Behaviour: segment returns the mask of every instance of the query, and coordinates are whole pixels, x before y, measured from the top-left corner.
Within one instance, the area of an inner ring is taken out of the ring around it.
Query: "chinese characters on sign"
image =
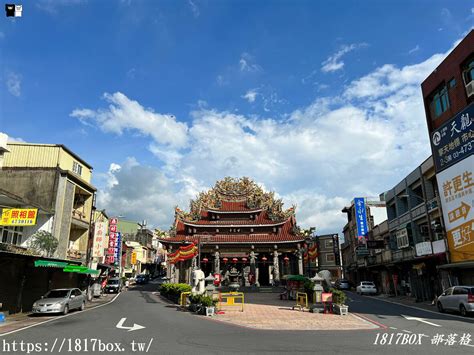
[[[104,250],[103,246],[104,244],[104,240],[106,237],[106,222],[96,222],[95,225],[94,233],[93,250],[93,257],[102,257],[104,254]]]
[[[473,173],[474,163],[474,156],[471,155],[453,166],[437,174],[438,185],[441,196],[442,209],[446,227],[448,243],[451,254],[452,261],[455,262],[474,260],[474,237],[473,233],[474,225],[474,209],[472,209],[474,185]]]
[[[335,261],[336,265],[340,266],[341,265],[340,261],[339,242],[339,238],[337,234],[334,234],[332,238],[333,238],[333,252],[335,257]]]
[[[368,231],[367,219],[366,215],[365,198],[355,198],[354,201],[355,210],[355,214],[357,229],[357,237],[359,241],[359,244],[366,244],[366,240]]]
[[[472,104],[434,132],[431,141],[434,161],[437,173],[451,166],[469,156],[474,150],[474,145],[473,141],[474,137],[474,104]]]
[[[37,209],[3,209],[2,213],[2,217],[0,223],[0,225],[9,226],[31,226],[36,224],[37,213]]]
[[[115,258],[117,254],[116,252],[116,248],[118,240],[117,241],[119,233],[117,233],[117,219],[112,217],[109,221],[109,237],[107,251],[106,263],[110,264],[114,264],[114,263],[119,261],[115,259]]]

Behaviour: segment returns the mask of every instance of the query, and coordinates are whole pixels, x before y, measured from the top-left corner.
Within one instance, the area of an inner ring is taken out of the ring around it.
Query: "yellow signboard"
[[[36,225],[37,213],[37,209],[20,209],[15,208],[11,209],[3,209],[2,213],[2,217],[0,221],[0,225],[7,226],[29,226]]]
[[[454,262],[474,261],[474,210],[473,206],[474,202],[474,156],[473,154],[443,171],[437,174],[438,185],[441,196],[441,201],[443,212],[451,261]]]
[[[136,252],[132,252],[131,257],[131,263],[132,265],[136,265],[137,261],[137,254]]]

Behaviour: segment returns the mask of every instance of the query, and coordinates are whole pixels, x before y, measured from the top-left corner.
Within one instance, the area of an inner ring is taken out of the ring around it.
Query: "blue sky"
[[[188,199],[223,176],[250,176],[267,188],[278,192],[287,204],[297,203],[297,218],[303,226],[315,226],[320,232],[341,232],[345,216],[339,211],[355,196],[375,196],[393,186],[430,154],[419,84],[474,25],[474,3],[469,1],[150,1],[40,0],[23,2],[23,17],[18,19],[2,17],[0,26],[0,129],[14,139],[30,142],[61,143],[68,146],[94,167],[94,184],[99,188],[98,207],[134,219],[145,218],[154,225],[166,227],[172,222],[174,204],[186,208]]]

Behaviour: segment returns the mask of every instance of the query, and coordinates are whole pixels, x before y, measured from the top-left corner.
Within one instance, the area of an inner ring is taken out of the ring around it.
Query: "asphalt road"
[[[117,353],[130,354],[147,352],[152,354],[185,353],[204,354],[217,353],[221,354],[246,353],[308,353],[341,354],[396,354],[416,350],[424,354],[464,354],[473,353],[474,348],[457,344],[453,345],[431,345],[431,338],[438,333],[447,338],[450,333],[458,333],[458,338],[467,332],[474,338],[474,318],[465,319],[417,310],[351,294],[349,304],[351,312],[356,312],[382,325],[381,329],[357,331],[293,331],[257,330],[229,325],[207,318],[186,312],[182,312],[153,294],[159,286],[155,284],[149,284],[122,293],[114,302],[102,307],[83,312],[75,312],[65,317],[60,317],[47,323],[0,337],[0,354],[27,354],[29,349],[31,354],[106,354]],[[395,344],[398,337],[401,343],[405,335],[419,341],[418,334],[426,334],[421,339],[421,345],[409,345]],[[117,328],[117,324],[124,318],[122,327],[131,328],[135,324],[146,327],[132,331]],[[421,318],[439,326],[435,326],[415,320],[407,320],[402,315]],[[382,337],[386,338],[385,345],[381,345]],[[388,345],[389,340],[393,333],[392,344]],[[13,351],[14,340],[18,351]],[[378,344],[374,344],[378,336]]]

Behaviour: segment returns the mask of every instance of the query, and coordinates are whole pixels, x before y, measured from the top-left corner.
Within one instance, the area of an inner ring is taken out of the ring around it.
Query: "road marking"
[[[411,335],[412,332],[407,330],[403,330],[403,332],[410,333]]]
[[[393,327],[389,327],[390,329],[397,330],[397,328]]]
[[[125,329],[129,331],[129,332],[131,331],[143,329],[146,327],[133,323],[135,324],[131,327],[127,327],[123,326],[123,324],[126,320],[126,318],[121,318],[121,320],[117,323],[116,328],[121,329]]]
[[[430,310],[424,308],[412,306],[405,304],[393,301],[390,301],[383,298],[371,296],[367,296],[365,297],[370,298],[384,302],[398,305],[426,312],[432,313],[437,315],[441,315],[439,312]],[[464,320],[465,321],[470,319],[459,315],[444,313],[441,316],[452,317]]]
[[[439,327],[441,327],[442,326],[428,321],[423,318],[417,317],[412,317],[404,315],[402,315],[405,319],[410,320],[415,320],[424,323],[434,326]]]
[[[43,324],[67,317],[72,316],[79,314],[83,314],[85,312],[102,307],[108,305],[112,303],[119,297],[121,293],[118,293],[112,300],[104,304],[99,305],[94,307],[88,308],[80,312],[69,313],[69,314],[61,316],[58,316],[54,318],[46,320],[47,321],[37,323],[18,329],[8,332],[0,334],[0,338],[1,337],[15,333],[24,330]]]

